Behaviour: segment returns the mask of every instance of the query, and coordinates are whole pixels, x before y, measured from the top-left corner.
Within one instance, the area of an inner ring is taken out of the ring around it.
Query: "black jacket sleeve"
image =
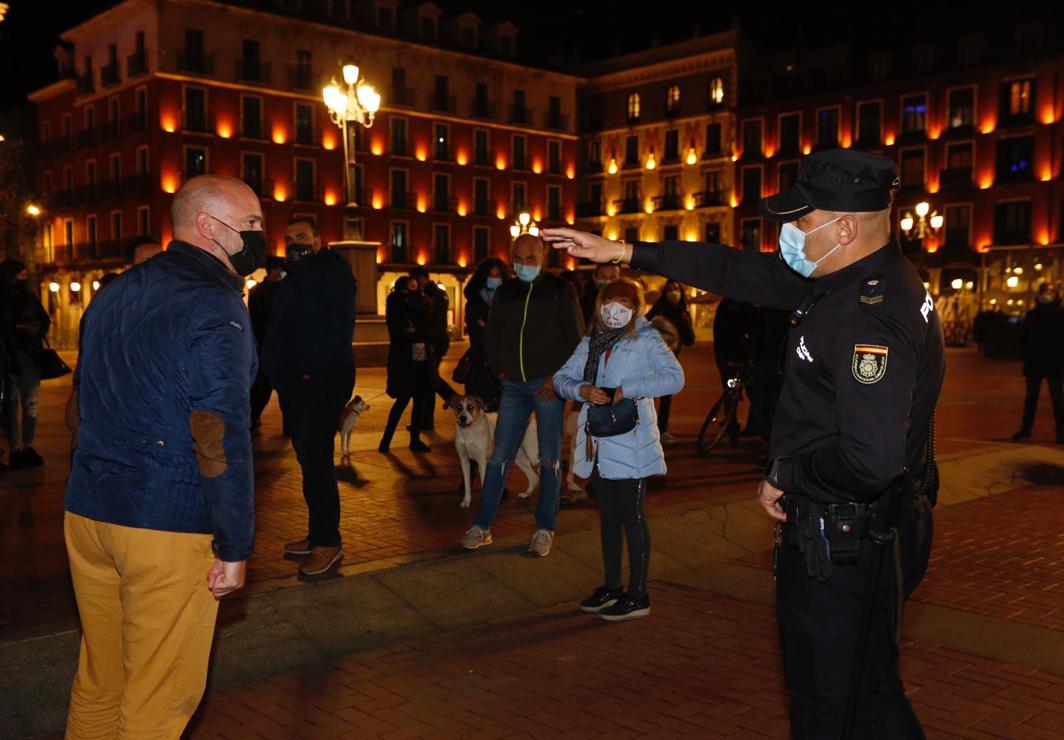
[[[570,286],[566,285],[556,304],[559,314],[560,341],[566,357],[572,354],[585,334],[585,326],[582,308],[574,290]]]
[[[791,310],[797,307],[812,290],[812,281],[801,277],[782,262],[776,253],[745,252],[725,245],[707,243],[663,242],[659,244],[635,243],[630,266],[640,270],[657,274],[744,302]]]

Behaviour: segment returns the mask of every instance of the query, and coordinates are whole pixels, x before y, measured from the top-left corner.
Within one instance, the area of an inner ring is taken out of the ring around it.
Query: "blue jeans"
[[[555,532],[559,501],[560,483],[559,462],[564,430],[564,401],[557,398],[545,401],[535,397],[535,392],[545,383],[545,377],[524,383],[502,380],[502,392],[494,440],[494,450],[488,463],[483,485],[480,506],[474,523],[489,531],[495,518],[509,471],[524,435],[531,413],[536,412],[540,461],[540,487],[535,514],[537,528]]]
[[[33,358],[21,350],[17,350],[15,356],[19,366],[19,373],[10,375],[11,396],[6,405],[3,423],[4,430],[12,449],[32,446],[36,432],[40,391],[40,372]],[[19,412],[21,408],[21,425],[19,424]]]

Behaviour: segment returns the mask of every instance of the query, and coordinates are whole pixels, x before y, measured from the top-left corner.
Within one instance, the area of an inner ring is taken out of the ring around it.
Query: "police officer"
[[[934,493],[933,414],[944,376],[944,347],[941,326],[930,295],[890,234],[890,206],[898,180],[893,162],[881,156],[849,150],[830,150],[811,155],[803,161],[794,188],[761,201],[763,217],[781,223],[778,254],[745,252],[720,245],[672,242],[629,244],[567,229],[543,229],[541,236],[556,247],[596,262],[618,261],[746,302],[793,311],[786,370],[771,437],[769,470],[758,491],[761,504],[780,525],[777,537],[777,611],[786,684],[791,698],[791,729],[794,738],[923,738],[923,733],[901,685],[895,635],[901,604],[894,563],[900,561],[907,596],[923,574],[930,547],[930,512],[927,496]]]

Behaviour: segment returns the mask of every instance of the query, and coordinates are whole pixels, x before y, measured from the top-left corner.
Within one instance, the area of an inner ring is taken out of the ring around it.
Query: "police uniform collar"
[[[892,240],[879,249],[854,263],[840,270],[815,280],[817,290],[830,291],[835,290],[851,282],[858,280],[867,275],[884,269],[902,256],[899,244]]]
[[[232,273],[219,258],[200,248],[186,242],[178,240],[172,240],[167,250],[190,258],[214,277],[221,280],[238,292],[242,293],[245,283],[244,279]]]

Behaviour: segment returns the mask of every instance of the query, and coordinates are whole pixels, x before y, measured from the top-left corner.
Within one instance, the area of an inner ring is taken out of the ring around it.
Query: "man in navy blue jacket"
[[[174,238],[167,251],[123,274],[95,298],[85,314],[84,336],[74,384],[75,449],[65,502],[65,536],[83,633],[80,660],[71,695],[67,737],[180,737],[204,690],[219,597],[242,587],[254,537],[254,497],[248,397],[256,366],[254,339],[242,295],[244,277],[261,264],[265,250],[260,203],[250,188],[234,178],[204,176],[191,179],[176,195],[172,206]]]
[[[349,264],[340,252],[323,247],[316,223],[306,218],[294,218],[284,231],[287,245],[286,276],[277,291],[261,357],[264,368],[279,397],[281,407],[302,471],[304,496],[308,509],[307,537],[284,545],[286,554],[305,558],[298,569],[303,576],[316,576],[326,573],[344,557],[339,529],[340,511],[339,493],[334,466],[334,443],[342,413],[354,387],[355,369],[352,345],[355,323],[356,282]]]

